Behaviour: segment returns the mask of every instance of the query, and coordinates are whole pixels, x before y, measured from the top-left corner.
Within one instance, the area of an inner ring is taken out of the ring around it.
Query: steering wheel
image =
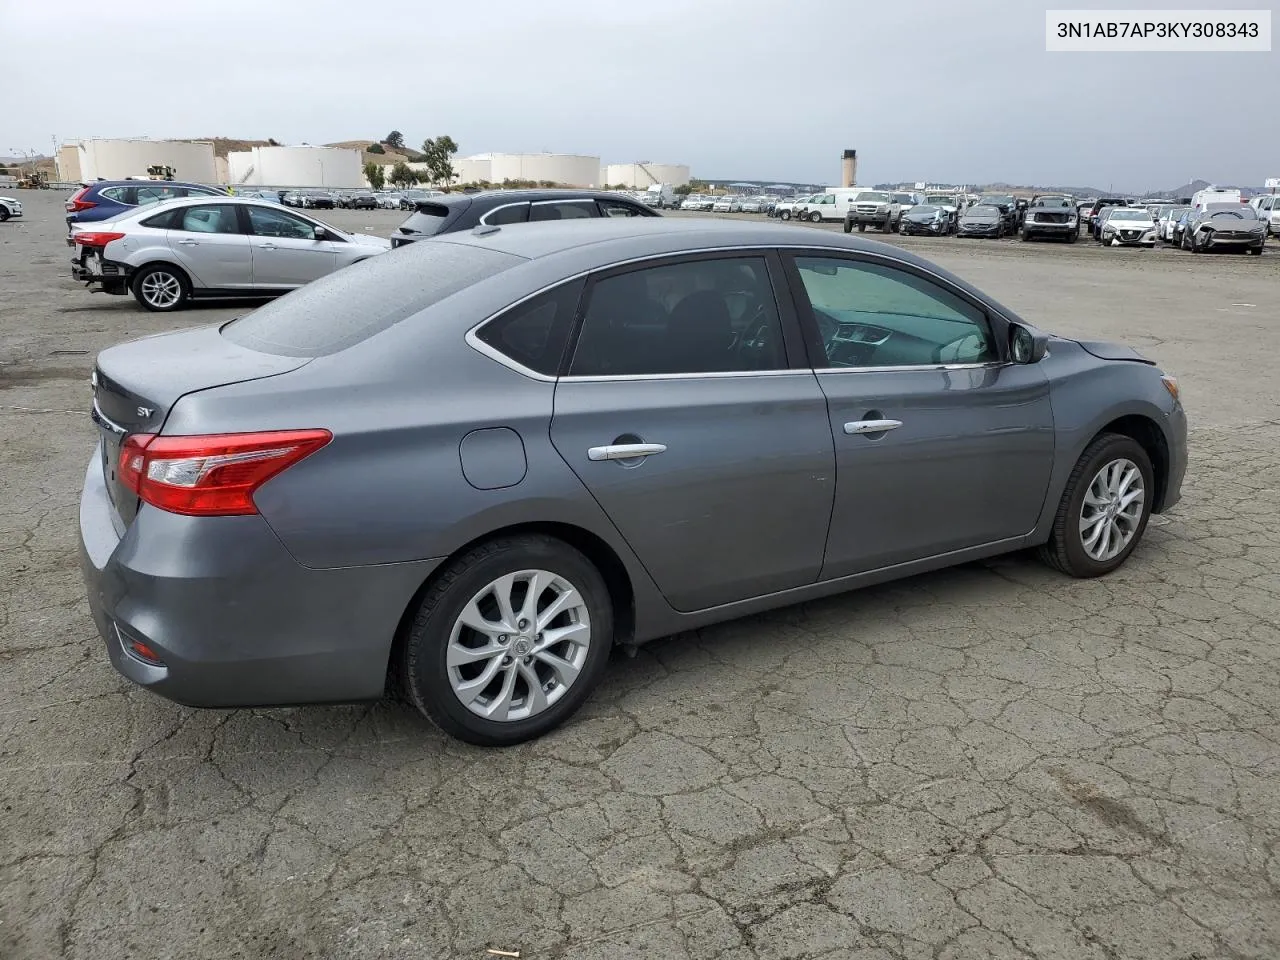
[[[962,350],[975,356],[982,356],[985,352],[986,342],[980,334],[975,332],[966,334],[951,341],[938,346],[933,352],[933,363],[976,362],[969,360],[961,360],[960,355]],[[951,357],[943,357],[946,351],[952,351]],[[965,350],[966,346],[971,349]]]

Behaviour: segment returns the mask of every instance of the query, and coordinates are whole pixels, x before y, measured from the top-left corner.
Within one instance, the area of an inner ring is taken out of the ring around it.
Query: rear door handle
[[[194,240],[190,239],[181,239],[176,242],[180,245],[188,246],[195,245],[199,245],[199,241]]]
[[[859,435],[883,433],[901,427],[903,421],[890,419],[877,419],[848,422],[844,424],[844,433],[851,435]]]
[[[278,247],[273,243],[268,242],[259,245],[259,249],[268,250],[274,250]]]
[[[634,444],[620,444],[591,447],[588,451],[588,458],[592,461],[623,460],[647,457],[662,453],[667,449],[666,445],[653,443],[638,443]]]

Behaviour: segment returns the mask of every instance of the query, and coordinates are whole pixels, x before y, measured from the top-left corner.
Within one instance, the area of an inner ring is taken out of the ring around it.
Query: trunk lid
[[[183,396],[201,390],[283,374],[304,366],[310,359],[265,354],[236,345],[222,337],[217,326],[151,336],[110,348],[100,353],[91,380],[93,388],[92,416],[101,438],[102,467],[109,495],[126,528],[132,521],[138,509],[138,497],[117,477],[120,446],[128,435],[138,433],[159,433],[173,405]]]

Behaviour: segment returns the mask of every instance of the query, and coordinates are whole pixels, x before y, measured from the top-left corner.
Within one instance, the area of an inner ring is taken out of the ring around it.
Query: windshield
[[[933,216],[940,212],[942,208],[934,205],[915,205],[911,211],[910,215],[914,217],[922,217]]]
[[[915,204],[915,197],[910,194],[894,194],[894,201],[900,204],[913,205]]]
[[[1118,208],[1113,210],[1108,219],[1112,221],[1128,221],[1132,222],[1137,221],[1151,222],[1152,218],[1150,212],[1144,209],[1130,209]]]
[[[888,193],[882,192],[869,192],[860,193],[856,198],[858,202],[887,202],[890,198]]]
[[[971,219],[986,220],[999,218],[1002,214],[997,207],[985,206],[976,206],[972,208],[966,213],[966,218]]]
[[[926,203],[934,205],[955,205],[955,199],[945,195],[928,195],[926,198]]]
[[[980,198],[980,203],[987,205],[1014,205],[1014,200],[1012,196],[1004,195],[987,195]]]
[[[1035,207],[1066,208],[1073,206],[1073,202],[1070,198],[1060,197],[1042,197],[1033,202]]]
[[[1246,220],[1258,220],[1255,209],[1246,205],[1228,205],[1214,204],[1206,207],[1206,212],[1211,218],[1228,217]]]

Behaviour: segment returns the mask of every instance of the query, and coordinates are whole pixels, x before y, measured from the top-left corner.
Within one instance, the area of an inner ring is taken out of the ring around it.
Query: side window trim
[[[601,212],[594,198],[580,198],[552,199],[531,202],[529,222],[533,222],[533,208],[553,205],[558,206],[565,205],[582,206],[589,211],[587,218],[601,218]]]
[[[925,370],[983,368],[1008,365],[1007,320],[984,303],[942,277],[904,261],[836,248],[791,248],[782,249],[784,270],[789,282],[805,348],[811,369],[827,373],[902,372]],[[980,312],[987,326],[998,355],[998,360],[976,363],[956,363],[889,365],[862,367],[828,367],[826,354],[808,296],[796,260],[804,257],[827,258],[903,271],[936,286]]]
[[[582,382],[603,382],[690,379],[716,379],[791,375],[811,371],[797,350],[800,335],[795,311],[785,300],[787,288],[779,285],[782,278],[777,248],[769,247],[742,247],[660,255],[606,266],[587,272],[561,368],[560,379]],[[726,259],[758,259],[764,263],[782,335],[783,366],[773,370],[707,371],[687,373],[626,374],[620,375],[570,375],[569,369],[578,347],[585,316],[584,305],[589,304],[595,286],[601,281],[625,274],[661,267],[707,260],[722,260]]]
[[[531,210],[532,204],[528,201],[518,201],[505,204],[492,208],[480,217],[479,224],[486,225],[490,223],[489,218],[498,212],[518,207],[523,207]],[[520,222],[528,222],[528,214],[526,213],[525,220]]]

